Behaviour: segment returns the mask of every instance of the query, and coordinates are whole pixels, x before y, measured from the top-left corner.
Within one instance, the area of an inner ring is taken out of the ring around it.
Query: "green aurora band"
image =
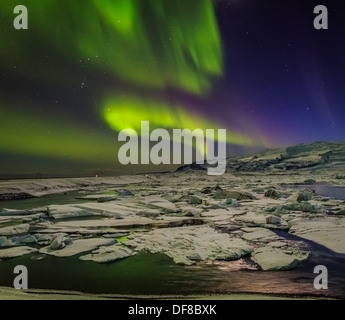
[[[29,155],[37,155],[43,157],[58,158],[82,162],[93,163],[100,163],[101,158],[105,160],[103,164],[106,164],[108,159],[115,156],[115,139],[108,135],[100,133],[95,134],[91,131],[73,122],[61,119],[56,119],[47,123],[40,115],[18,110],[14,107],[5,108],[1,106],[0,113],[1,120],[6,116],[6,121],[1,121],[1,130],[8,134],[1,134],[0,139],[1,151],[4,151],[22,156]]]
[[[161,89],[173,87],[195,94],[201,94],[210,91],[212,77],[218,77],[222,75],[223,64],[219,33],[212,3],[208,0],[76,0],[34,0],[21,3],[27,5],[29,16],[29,32],[36,33],[36,40],[26,36],[26,31],[19,31],[13,29],[13,9],[15,5],[12,1],[0,1],[0,10],[5,15],[3,24],[7,27],[7,39],[2,39],[3,43],[12,43],[7,50],[1,52],[2,67],[10,66],[18,53],[28,50],[40,38],[40,45],[45,44],[60,55],[61,59],[77,58],[95,60],[96,66],[102,70],[112,71],[114,75],[131,84]],[[27,63],[23,67],[30,78],[30,71],[37,73],[37,62],[28,56]],[[60,80],[64,82],[65,74],[60,74]],[[48,76],[49,72],[40,76]]]
[[[139,98],[122,99],[119,97],[115,99],[107,101],[107,102],[104,108],[104,118],[111,128],[118,132],[124,129],[134,129],[139,135],[141,130],[141,121],[150,120],[150,131],[159,128],[173,129],[177,128],[184,129],[186,128],[192,131],[199,128],[204,130],[209,129],[215,129],[215,138],[218,139],[217,129],[222,129],[220,125],[205,119],[198,114],[194,114],[177,105],[173,105],[168,106],[161,102]],[[252,140],[245,136],[235,132],[227,130],[227,142],[239,145],[248,146],[252,146]]]
[[[11,73],[15,64],[21,81],[33,81],[64,88],[75,86],[79,80],[68,67],[80,61],[90,61],[87,71],[91,74],[110,74],[114,83],[98,90],[98,105],[92,106],[94,115],[104,122],[104,132],[98,128],[91,133],[78,122],[78,118],[67,121],[63,118],[43,118],[38,114],[32,114],[22,100],[18,111],[13,111],[10,106],[18,102],[11,98],[1,98],[0,103],[1,125],[0,150],[14,155],[30,155],[57,158],[94,163],[95,166],[114,163],[119,145],[114,137],[109,136],[109,128],[118,132],[127,128],[139,129],[141,121],[149,120],[153,128],[212,129],[224,127],[207,119],[200,114],[196,115],[181,103],[172,105],[163,98],[165,90],[173,90],[202,99],[211,92],[213,81],[223,75],[223,52],[212,0],[36,0],[22,2],[29,10],[29,30],[14,30],[13,25],[15,3],[8,1],[0,1],[1,22],[1,40],[7,50],[0,50],[0,67],[3,72]],[[256,141],[238,132],[229,131],[229,143],[246,146],[253,145]],[[129,94],[129,99],[123,99],[117,94],[123,86]],[[44,53],[51,53],[51,58],[47,59],[39,54],[42,47]],[[151,92],[150,98],[140,93],[144,90]]]

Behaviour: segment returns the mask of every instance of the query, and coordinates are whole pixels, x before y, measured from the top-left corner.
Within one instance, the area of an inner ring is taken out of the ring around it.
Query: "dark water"
[[[132,294],[157,294],[176,293],[176,288],[179,288],[180,281],[187,284],[184,288],[188,291],[188,282],[193,280],[197,283],[193,270],[189,270],[174,264],[167,256],[160,254],[153,255],[145,253],[141,253],[133,257],[115,263],[105,264],[83,261],[79,261],[78,257],[68,258],[59,258],[48,256],[42,260],[38,261],[30,260],[29,256],[4,261],[0,263],[1,285],[12,286],[14,276],[12,274],[14,266],[21,264],[25,265],[28,269],[29,275],[29,287],[47,289],[76,290],[84,292],[95,293]],[[199,290],[205,289],[201,283]]]
[[[155,254],[141,253],[133,257],[109,264],[99,264],[92,262],[79,261],[78,257],[66,258],[59,258],[48,256],[38,262],[30,259],[31,255],[0,262],[0,286],[12,286],[14,277],[13,270],[16,265],[23,264],[28,268],[29,276],[29,288],[52,289],[79,291],[91,293],[107,293],[129,295],[152,294],[156,295],[175,294],[212,294],[245,293],[285,294],[297,296],[323,296],[345,298],[345,275],[343,269],[345,265],[345,255],[336,254],[330,250],[307,240],[305,247],[313,252],[313,256],[309,261],[290,271],[274,271],[264,272],[256,269],[255,265],[247,259],[209,263],[203,263],[197,266],[182,266],[174,264],[170,258],[162,254]],[[313,286],[314,277],[313,270],[319,264],[325,265],[328,269],[329,275],[329,289],[318,291]],[[298,242],[301,239],[279,231],[279,235]]]
[[[325,184],[315,184],[311,185],[289,185],[288,187],[296,189],[303,189],[307,188],[310,189],[315,190],[316,193],[325,197],[331,197],[335,199],[344,200],[345,200],[345,187],[337,186],[332,186]]]
[[[10,209],[16,209],[20,210],[31,209],[54,204],[57,205],[70,204],[74,204],[88,202],[93,201],[91,200],[76,199],[78,198],[76,197],[85,196],[85,193],[82,193],[75,191],[65,194],[53,194],[35,198],[18,200],[12,200],[0,201],[0,211],[5,208]]]

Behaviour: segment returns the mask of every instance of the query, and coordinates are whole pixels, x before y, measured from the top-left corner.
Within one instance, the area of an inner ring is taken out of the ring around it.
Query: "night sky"
[[[118,148],[117,133],[123,129],[130,128],[140,131],[140,121],[149,120],[153,128],[183,128],[195,129],[224,128],[228,130],[229,156],[268,148],[320,141],[345,141],[345,135],[345,57],[345,2],[341,0],[278,0],[238,0],[220,1],[198,0],[49,0],[20,1],[28,7],[29,30],[15,30],[13,26],[15,1],[0,0],[0,177],[103,175],[163,170],[153,166],[121,166],[117,159]],[[329,30],[314,30],[314,7],[321,4],[328,7]]]

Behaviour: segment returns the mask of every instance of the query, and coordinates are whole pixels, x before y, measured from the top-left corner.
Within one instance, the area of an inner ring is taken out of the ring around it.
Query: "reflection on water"
[[[11,286],[14,278],[13,271],[14,266],[21,264],[25,265],[28,269],[29,277],[29,288],[55,289],[66,290],[75,290],[84,292],[95,293],[132,294],[168,294],[202,292],[207,292],[211,286],[210,281],[214,282],[216,278],[212,276],[212,272],[211,268],[202,268],[197,272],[192,268],[187,268],[174,264],[171,259],[164,255],[160,254],[153,255],[146,253],[141,253],[136,256],[113,263],[107,264],[101,264],[78,260],[78,257],[66,258],[59,258],[48,256],[42,260],[38,261],[34,261],[28,256],[0,262],[0,285]]]
[[[79,291],[91,293],[107,293],[127,295],[139,295],[143,294],[158,295],[177,294],[181,295],[190,294],[260,293],[281,294],[304,296],[318,295],[336,297],[345,297],[345,277],[342,268],[345,261],[344,255],[337,255],[322,247],[315,249],[313,244],[313,257],[306,263],[290,271],[263,272],[256,269],[249,259],[243,259],[236,261],[227,261],[201,264],[196,266],[187,267],[174,264],[170,258],[161,254],[152,255],[147,253],[141,253],[133,257],[109,264],[100,264],[78,260],[78,257],[66,258],[59,258],[48,256],[42,260],[36,261],[30,259],[30,255],[0,262],[0,286],[13,286],[13,268],[20,264],[27,266],[29,274],[29,288],[53,289]],[[313,282],[315,276],[313,273],[314,267],[319,264],[325,264],[329,271],[329,289],[319,291],[314,289]]]
[[[210,265],[215,267],[220,270],[228,272],[231,272],[243,270],[259,270],[259,268],[257,264],[252,261],[248,258],[243,258],[233,261],[221,261],[217,260],[213,261],[209,261],[201,262],[200,265]]]

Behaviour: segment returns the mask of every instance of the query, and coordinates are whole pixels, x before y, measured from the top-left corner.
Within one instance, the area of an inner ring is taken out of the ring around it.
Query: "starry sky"
[[[243,154],[263,149],[317,141],[345,141],[345,95],[344,80],[345,68],[345,3],[341,0],[304,1],[290,0],[89,0],[49,0],[21,1],[28,9],[28,30],[15,30],[13,26],[15,4],[9,0],[1,0],[0,7],[0,177],[109,175],[114,174],[157,171],[170,168],[146,166],[121,166],[116,156],[121,143],[116,140],[118,132],[128,127],[140,131],[141,121],[150,121],[151,128],[227,129],[228,155]],[[314,30],[314,7],[320,4],[327,6],[329,13],[329,30]]]

